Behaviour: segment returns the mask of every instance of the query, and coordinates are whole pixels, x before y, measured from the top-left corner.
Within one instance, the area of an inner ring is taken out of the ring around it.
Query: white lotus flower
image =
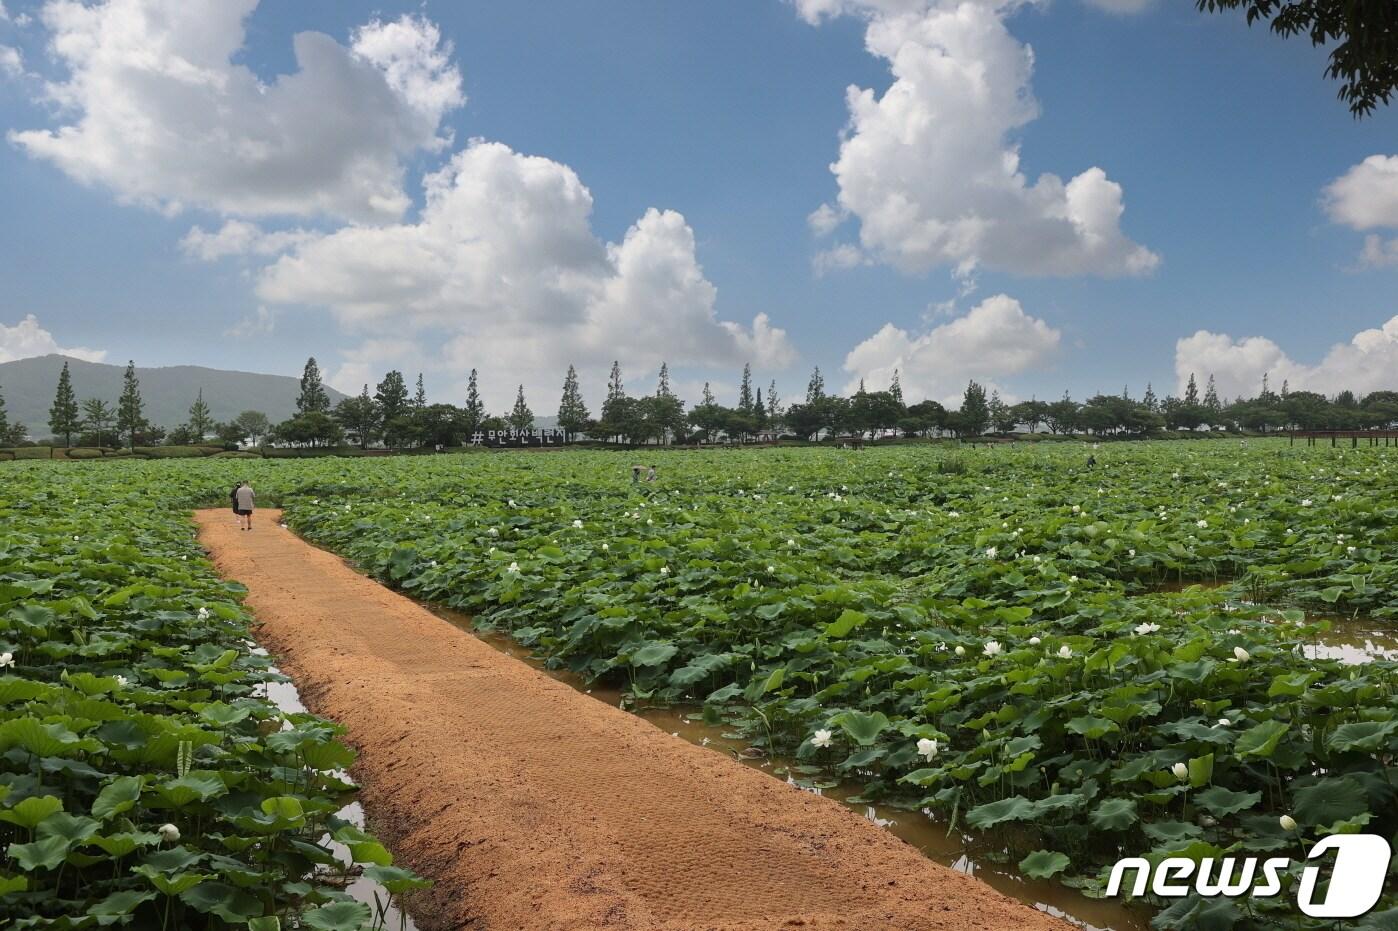
[[[957,511],[953,510],[948,512],[947,516],[951,518],[958,518],[962,515]]]
[[[1217,726],[1225,728],[1229,727],[1231,723],[1230,719],[1224,717],[1217,720]]]
[[[115,678],[118,688],[126,688],[129,684],[129,680],[125,677],[118,674]]]
[[[572,526],[577,529],[581,529],[583,527],[583,523],[581,519],[576,519],[572,522]]]
[[[609,544],[607,543],[603,543],[600,548],[604,551],[609,551]]]
[[[509,499],[508,502],[508,506],[512,508],[517,506],[514,500],[515,499]]]
[[[997,555],[998,551],[996,547],[988,547],[985,551],[986,558],[994,559]]]
[[[1072,506],[1072,512],[1075,514],[1079,514],[1081,511],[1081,506],[1076,504]]]
[[[520,569],[518,562],[512,562],[507,569],[507,572],[511,574],[520,574]]]
[[[648,526],[652,526],[653,524],[653,519],[647,518],[646,521],[646,525]]]
[[[767,573],[774,573],[777,571],[775,565],[767,565]]]
[[[1028,643],[1032,646],[1037,646],[1041,644],[1041,640],[1038,636],[1034,636],[1029,639]]]
[[[1203,529],[1208,528],[1208,522],[1204,519],[1200,519],[1196,521],[1196,527]]]
[[[667,567],[661,567],[659,571],[661,575],[668,575],[670,571]]]
[[[1348,546],[1346,549],[1347,554],[1353,556],[1357,551],[1356,547],[1352,546]]]
[[[1134,558],[1136,555],[1136,551],[1133,547],[1132,549],[1128,549],[1128,556]]]
[[[1248,651],[1242,647],[1239,646],[1234,648],[1233,652],[1235,661],[1240,663],[1248,661],[1250,659],[1250,655]]]
[[[990,640],[985,643],[983,647],[983,654],[988,657],[994,657],[1002,652],[1002,646],[997,640]]]
[[[823,749],[831,745],[833,736],[833,732],[828,729],[817,729],[811,739],[811,744],[815,747]]]
[[[171,823],[167,823],[160,826],[157,832],[164,842],[173,844],[179,841],[181,836],[179,829]]]
[[[961,645],[957,645],[954,650],[955,655],[960,656],[964,656],[966,652],[965,647]],[[9,654],[4,654],[7,656]]]
[[[210,616],[210,614],[206,607],[200,607],[197,612],[197,618],[200,620],[207,620]]]
[[[917,753],[930,762],[939,752],[938,740],[932,739],[924,738],[917,741]]]
[[[1075,584],[1079,582],[1079,577],[1076,575],[1070,575],[1069,580],[1069,584]]]
[[[1145,622],[1134,628],[1134,632],[1138,635],[1145,635],[1156,632],[1160,629],[1159,625],[1147,622]]]
[[[1282,815],[1278,820],[1280,827],[1284,830],[1290,832],[1295,831],[1298,827],[1297,823],[1293,817],[1289,815]]]
[[[1173,765],[1171,771],[1175,777],[1182,781],[1186,780],[1190,777],[1188,767],[1185,763],[1181,762]]]
[[[1042,563],[1042,557],[1036,554],[1032,558],[1033,562],[1037,564]]]
[[[1312,506],[1312,499],[1304,499],[1300,502],[1302,507],[1308,507]]]
[[[1062,645],[1058,651],[1058,655],[1062,658],[1066,659],[1071,657],[1073,655],[1072,650],[1068,645]]]
[[[11,652],[0,653],[0,668],[14,667],[15,663],[13,655]]]
[[[1181,473],[1177,471],[1172,473],[1172,478],[1177,479],[1181,478]]]
[[[794,547],[797,545],[795,539],[789,538],[786,542],[787,547]]]
[[[490,527],[487,532],[492,537],[498,536],[498,529],[494,527]]]

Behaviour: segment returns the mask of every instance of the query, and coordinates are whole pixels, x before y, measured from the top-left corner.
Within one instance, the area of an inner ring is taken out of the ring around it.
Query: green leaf
[[[1099,739],[1109,733],[1118,731],[1119,727],[1116,723],[1104,717],[1092,716],[1082,716],[1069,720],[1065,725],[1065,729],[1091,739]]]
[[[92,806],[93,817],[103,820],[131,809],[139,799],[144,783],[143,776],[122,776],[112,780],[100,791]]]
[[[1013,796],[973,808],[967,814],[967,823],[975,828],[983,830],[1008,821],[1031,820],[1035,814],[1035,806],[1030,800],[1022,796]]]
[[[1235,791],[1222,786],[1214,786],[1193,796],[1193,802],[1218,817],[1224,817],[1256,806],[1261,800],[1261,791]]]
[[[673,643],[666,641],[650,641],[631,654],[631,665],[639,667],[661,666],[670,660],[678,651],[678,647]]]
[[[359,931],[362,925],[373,917],[369,905],[359,902],[350,902],[340,901],[314,909],[303,914],[302,919],[303,926],[321,931]]]
[[[232,924],[244,924],[250,919],[262,916],[264,909],[262,901],[254,894],[226,883],[214,881],[204,881],[181,893],[178,898],[200,913],[212,914]]]
[[[868,620],[868,615],[851,609],[845,609],[835,621],[826,626],[824,633],[827,638],[838,639],[846,637],[857,627],[863,626]]]
[[[1088,817],[1093,827],[1103,830],[1123,830],[1138,821],[1136,800],[1121,798],[1110,798],[1103,801]]]
[[[1390,738],[1398,731],[1398,719],[1379,722],[1369,721],[1344,724],[1337,727],[1327,740],[1327,746],[1338,752],[1359,751],[1367,753],[1377,753],[1389,748],[1392,742]]]
[[[1201,757],[1188,760],[1189,784],[1194,788],[1199,788],[1209,784],[1212,778],[1215,758],[1213,752]]]
[[[1290,729],[1290,723],[1277,720],[1270,720],[1257,725],[1242,733],[1234,745],[1234,751],[1239,757],[1254,756],[1268,758],[1272,756],[1280,740]]]
[[[111,894],[88,908],[86,915],[97,919],[99,925],[106,926],[113,924],[129,915],[142,904],[157,897],[155,892],[139,892],[123,890]]]
[[[866,713],[857,711],[846,711],[832,717],[829,723],[842,729],[852,739],[861,746],[870,746],[890,724],[889,719],[881,712]]]
[[[1071,862],[1069,857],[1063,853],[1041,849],[1027,855],[1019,863],[1020,871],[1031,878],[1045,880],[1067,868]]]
[[[411,871],[400,867],[388,866],[369,866],[364,869],[363,876],[376,882],[393,895],[399,895],[409,891],[426,888],[432,885],[431,881],[419,876]]]
[[[1338,821],[1351,818],[1369,810],[1367,796],[1361,784],[1350,776],[1324,777],[1313,785],[1295,790],[1293,797],[1293,815],[1303,825],[1328,825]]]
[[[8,855],[16,861],[23,870],[30,872],[40,869],[53,869],[62,863],[69,850],[69,842],[61,836],[50,836],[25,844],[13,843],[9,845]]]
[[[61,800],[53,796],[31,797],[25,799],[10,809],[0,810],[0,820],[15,824],[31,831],[41,821],[64,808]]]

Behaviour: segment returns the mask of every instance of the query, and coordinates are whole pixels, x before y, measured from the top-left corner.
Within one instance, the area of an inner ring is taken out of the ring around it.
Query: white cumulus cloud
[[[18,77],[24,73],[23,59],[19,50],[13,47],[5,45],[0,45],[0,76]]]
[[[103,362],[107,355],[107,351],[60,346],[52,333],[42,327],[36,317],[30,313],[13,327],[0,323],[0,363],[52,354],[59,354],[91,362]]]
[[[1182,393],[1192,373],[1201,385],[1209,375],[1214,375],[1220,395],[1252,397],[1259,392],[1263,375],[1268,375],[1271,388],[1278,391],[1285,380],[1292,390],[1308,390],[1330,395],[1349,388],[1359,394],[1393,388],[1393,375],[1398,369],[1398,315],[1378,327],[1360,331],[1348,342],[1334,345],[1318,363],[1308,364],[1292,360],[1280,346],[1269,338],[1258,336],[1236,339],[1228,335],[1201,330],[1177,342],[1175,364],[1178,392]]]
[[[1322,203],[1331,220],[1355,230],[1398,229],[1398,156],[1373,155],[1351,168],[1325,188],[1322,195]],[[1398,238],[1386,239],[1378,233],[1372,233],[1365,237],[1359,265],[1370,268],[1392,267],[1398,265]]]
[[[903,391],[908,399],[930,398],[944,402],[957,400],[967,381],[973,378],[993,387],[1001,379],[1045,366],[1055,355],[1061,343],[1061,332],[1040,319],[1027,315],[1018,301],[1001,293],[986,299],[963,316],[916,334],[889,323],[849,352],[842,368],[851,375],[847,390],[853,390],[862,378],[868,386],[881,388],[891,382],[894,369],[898,370]]]
[[[301,229],[268,232],[249,222],[235,219],[226,221],[217,231],[206,231],[198,225],[191,228],[180,243],[180,248],[186,255],[208,261],[215,261],[224,257],[244,255],[265,256],[276,255],[315,238],[319,234]]]
[[[1026,0],[795,0],[799,13],[810,22],[845,13],[867,18],[866,48],[889,63],[894,81],[881,96],[873,90],[850,86],[846,94],[850,117],[833,170],[839,187],[838,206],[817,210],[809,222],[816,231],[828,230],[843,213],[858,217],[864,251],[906,272],[919,274],[946,264],[963,273],[979,267],[1037,276],[1097,275],[1113,276],[1149,274],[1159,263],[1159,256],[1128,238],[1119,227],[1124,207],[1121,187],[1095,166],[1066,181],[1048,172],[1031,181],[1021,170],[1019,148],[1012,135],[1040,114],[1030,86],[1034,53],[1010,34],[1004,20]]]
[[[698,264],[694,235],[680,213],[649,209],[617,243],[602,243],[591,229],[592,195],[569,167],[549,159],[519,154],[502,143],[475,141],[425,180],[426,203],[415,223],[349,227],[301,244],[272,263],[260,276],[257,294],[268,303],[326,306],[348,325],[367,334],[365,346],[334,380],[339,388],[361,382],[376,358],[424,355],[419,340],[430,342],[429,363],[458,374],[474,366],[508,374],[516,382],[524,372],[552,382],[561,364],[597,365],[616,357],[639,369],[656,365],[727,366],[747,361],[770,368],[787,366],[796,356],[784,332],[760,314],[748,325],[717,318],[715,289]]]
[[[107,187],[124,200],[172,212],[189,205],[240,215],[324,214],[360,221],[395,220],[410,206],[403,189],[403,160],[417,150],[438,150],[449,141],[439,135],[441,116],[464,101],[460,77],[434,24],[411,15],[389,23],[375,21],[356,31],[350,48],[321,33],[307,32],[293,37],[296,70],[266,82],[236,59],[244,47],[244,22],[258,0],[106,0],[97,4],[51,0],[41,10],[52,56],[67,70],[64,79],[46,84],[47,95],[68,122],[55,128],[12,131],[8,138],[34,157],[49,160],[79,182]]]

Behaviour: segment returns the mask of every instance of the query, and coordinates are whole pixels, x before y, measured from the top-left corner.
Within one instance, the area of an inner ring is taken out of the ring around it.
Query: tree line
[[[896,369],[886,389],[868,390],[863,383],[848,397],[828,392],[818,366],[811,374],[803,399],[785,405],[773,380],[765,389],[755,385],[751,366],[744,366],[734,407],[721,405],[706,381],[699,402],[690,407],[673,391],[667,363],[660,366],[653,392],[627,393],[619,363],[612,363],[605,398],[595,418],[583,398],[574,366],[569,366],[562,385],[556,421],[567,442],[579,437],[632,444],[737,440],[785,435],[808,439],[832,436],[972,437],[1017,431],[1147,436],[1162,430],[1222,429],[1251,431],[1398,428],[1398,391],[1376,391],[1362,397],[1346,390],[1330,397],[1310,391],[1273,390],[1266,375],[1255,398],[1222,399],[1210,374],[1202,395],[1192,374],[1181,397],[1158,398],[1150,384],[1138,400],[1125,390],[1119,395],[1097,395],[1079,403],[1065,393],[1060,400],[1008,403],[973,380],[968,383],[958,408],[950,408],[930,399],[907,405]],[[259,411],[246,411],[226,423],[214,420],[201,390],[191,403],[188,421],[166,430],[147,421],[134,362],[125,367],[122,392],[113,405],[96,398],[77,400],[66,363],[61,371],[48,422],[56,443],[89,446],[189,445],[212,441],[227,445],[272,443],[299,446],[457,447],[488,431],[532,431],[536,419],[520,384],[511,410],[495,416],[485,411],[477,370],[470,371],[464,404],[429,403],[420,373],[411,392],[402,372],[392,369],[374,386],[332,405],[314,356],[304,366],[294,416],[274,425]],[[0,394],[0,445],[20,445],[27,437],[26,426],[8,421]]]

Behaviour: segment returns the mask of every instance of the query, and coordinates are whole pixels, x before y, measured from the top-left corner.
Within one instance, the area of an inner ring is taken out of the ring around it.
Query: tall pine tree
[[[782,411],[780,400],[774,378],[769,384],[767,399],[767,409],[769,417],[774,421],[778,420],[781,417]]]
[[[1159,408],[1159,402],[1153,390],[1152,384],[1148,382],[1147,388],[1142,400],[1142,404],[1149,412],[1158,412]]]
[[[330,399],[323,385],[322,377],[316,359],[311,356],[305,365],[300,382],[300,393],[296,403],[298,414],[319,413],[329,412],[330,406]]]
[[[609,376],[607,394],[602,407],[601,418],[604,422],[611,423],[615,422],[625,399],[625,394],[621,371],[618,361],[614,361]]]
[[[707,407],[711,407],[716,405],[716,400],[711,388],[710,383],[705,381],[701,397],[701,404]]]
[[[81,423],[79,407],[72,385],[68,362],[65,361],[59,377],[55,398],[50,410],[49,425],[55,437],[62,437],[65,447],[72,447],[72,434],[81,429]]]
[[[116,426],[118,433],[128,439],[128,446],[134,449],[138,433],[145,429],[144,406],[133,361],[129,361],[123,376],[123,389],[118,401]]]
[[[417,377],[416,388],[412,404],[414,410],[421,413],[427,406],[427,399],[424,385],[423,374],[419,373]]]
[[[585,429],[590,416],[580,391],[577,375],[574,366],[570,364],[563,386],[558,413],[558,425],[565,433],[565,441],[570,442],[575,434]]]
[[[534,416],[526,402],[522,384],[518,388],[517,397],[513,408],[509,416],[508,420],[512,428],[520,432],[532,430],[534,423]]]
[[[900,378],[899,370],[896,367],[893,374],[889,392],[899,405],[904,405],[904,398]]]
[[[1221,413],[1222,405],[1216,387],[1214,375],[1211,373],[1208,380],[1206,390],[1203,401],[1203,407],[1212,414],[1216,415]]]
[[[1183,401],[1187,405],[1196,406],[1199,402],[1199,395],[1196,381],[1194,373],[1190,373]]]
[[[201,442],[213,429],[214,423],[209,406],[202,399],[202,387],[198,392],[196,401],[189,410],[190,418],[188,424],[196,442]]]
[[[474,367],[470,372],[465,403],[462,412],[462,423],[468,442],[472,439],[474,434],[479,431],[485,420],[485,412],[484,405],[479,392],[477,371]]]
[[[825,382],[818,366],[813,369],[812,374],[809,379],[806,394],[806,404],[811,405],[817,403],[825,398]]]
[[[745,364],[739,390],[738,411],[751,416],[754,412],[754,397],[750,364]]]
[[[656,396],[659,398],[671,398],[674,396],[671,387],[668,369],[668,363],[662,362],[659,372]]]

